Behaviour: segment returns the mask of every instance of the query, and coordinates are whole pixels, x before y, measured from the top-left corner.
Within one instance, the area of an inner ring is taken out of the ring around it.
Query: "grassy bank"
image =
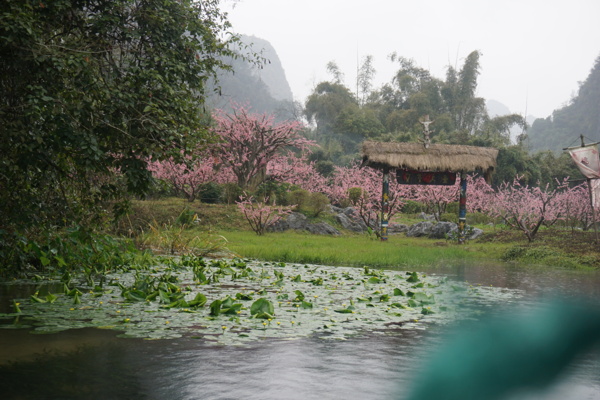
[[[464,245],[442,239],[410,238],[403,234],[391,235],[387,242],[381,242],[364,234],[357,234],[341,229],[344,235],[337,237],[316,235],[300,232],[268,233],[260,237],[252,231],[234,205],[213,205],[187,202],[180,199],[165,199],[161,200],[137,202],[128,221],[130,231],[145,232],[138,237],[139,241],[156,248],[169,249],[176,240],[182,251],[192,248],[204,248],[213,251],[262,260],[333,265],[360,266],[367,265],[375,267],[402,268],[413,266],[438,265],[463,261],[494,260],[556,266],[567,268],[600,268],[600,252],[595,244],[592,232],[575,232],[553,229],[546,229],[540,232],[535,242],[529,244],[522,233],[484,224],[478,225],[485,233],[482,239],[471,241]],[[394,222],[412,224],[418,221],[414,215],[398,215]],[[325,222],[333,223],[333,218],[325,216]]]
[[[246,231],[220,232],[228,239],[227,248],[238,255],[263,260],[331,265],[385,267],[390,268],[408,268],[416,266],[435,265],[465,260],[499,258],[506,250],[509,245],[484,245],[476,243],[460,246],[445,241],[413,238],[408,238],[403,235],[394,235],[386,242],[371,239],[363,235],[348,235],[337,237],[316,235],[294,232],[267,234],[261,237]]]

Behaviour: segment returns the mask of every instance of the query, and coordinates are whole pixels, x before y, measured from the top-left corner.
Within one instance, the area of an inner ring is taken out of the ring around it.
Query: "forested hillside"
[[[567,106],[554,111],[552,115],[544,119],[536,119],[529,132],[529,145],[531,151],[550,150],[556,153],[561,152],[563,148],[579,144],[579,135],[585,135],[587,143],[600,141],[600,55],[596,60],[595,64],[586,80],[580,86],[578,93]],[[552,90],[550,83],[548,90]]]

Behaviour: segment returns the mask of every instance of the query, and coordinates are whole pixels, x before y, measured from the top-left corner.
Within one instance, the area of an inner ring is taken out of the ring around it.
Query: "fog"
[[[357,65],[367,55],[373,56],[376,73],[375,87],[390,81],[398,67],[387,58],[392,52],[415,61],[419,66],[429,69],[433,76],[444,80],[447,65],[460,67],[465,57],[474,50],[482,52],[478,96],[500,102],[516,113],[545,117],[564,105],[577,93],[578,83],[585,80],[600,52],[600,25],[596,22],[600,11],[600,0],[506,0],[498,1],[476,0],[426,0],[415,2],[384,0],[357,1],[349,0],[226,0],[223,6],[236,33],[251,35],[268,40],[278,53],[296,101],[303,102],[318,82],[331,79],[326,70],[326,64],[334,60],[345,75],[345,84],[351,89],[355,87]]]

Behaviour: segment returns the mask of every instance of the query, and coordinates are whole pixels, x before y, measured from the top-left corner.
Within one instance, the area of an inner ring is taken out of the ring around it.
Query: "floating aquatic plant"
[[[469,316],[474,304],[503,302],[520,296],[518,291],[482,286],[472,287],[459,282],[447,282],[447,278],[417,273],[354,268],[260,262],[248,260],[209,260],[199,257],[166,258],[163,264],[149,269],[103,275],[104,286],[97,285],[83,278],[80,285],[70,276],[63,292],[15,300],[12,313],[0,314],[2,328],[30,328],[32,333],[51,333],[75,328],[92,327],[122,331],[121,336],[151,339],[164,339],[182,337],[201,338],[214,343],[233,344],[268,338],[293,338],[315,334],[325,338],[342,339],[369,331],[389,331],[399,328],[415,328],[429,322],[442,323]]]

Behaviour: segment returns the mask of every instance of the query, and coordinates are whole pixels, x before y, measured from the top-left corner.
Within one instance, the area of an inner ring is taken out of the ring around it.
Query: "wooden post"
[[[458,229],[459,239],[458,240],[459,244],[463,244],[466,239],[466,213],[467,191],[467,182],[465,173],[461,172],[460,175],[460,186],[459,209],[458,218],[459,222],[458,225]]]
[[[383,172],[382,202],[381,205],[382,212],[381,217],[381,241],[387,241],[388,239],[389,208],[389,169],[385,168]]]

